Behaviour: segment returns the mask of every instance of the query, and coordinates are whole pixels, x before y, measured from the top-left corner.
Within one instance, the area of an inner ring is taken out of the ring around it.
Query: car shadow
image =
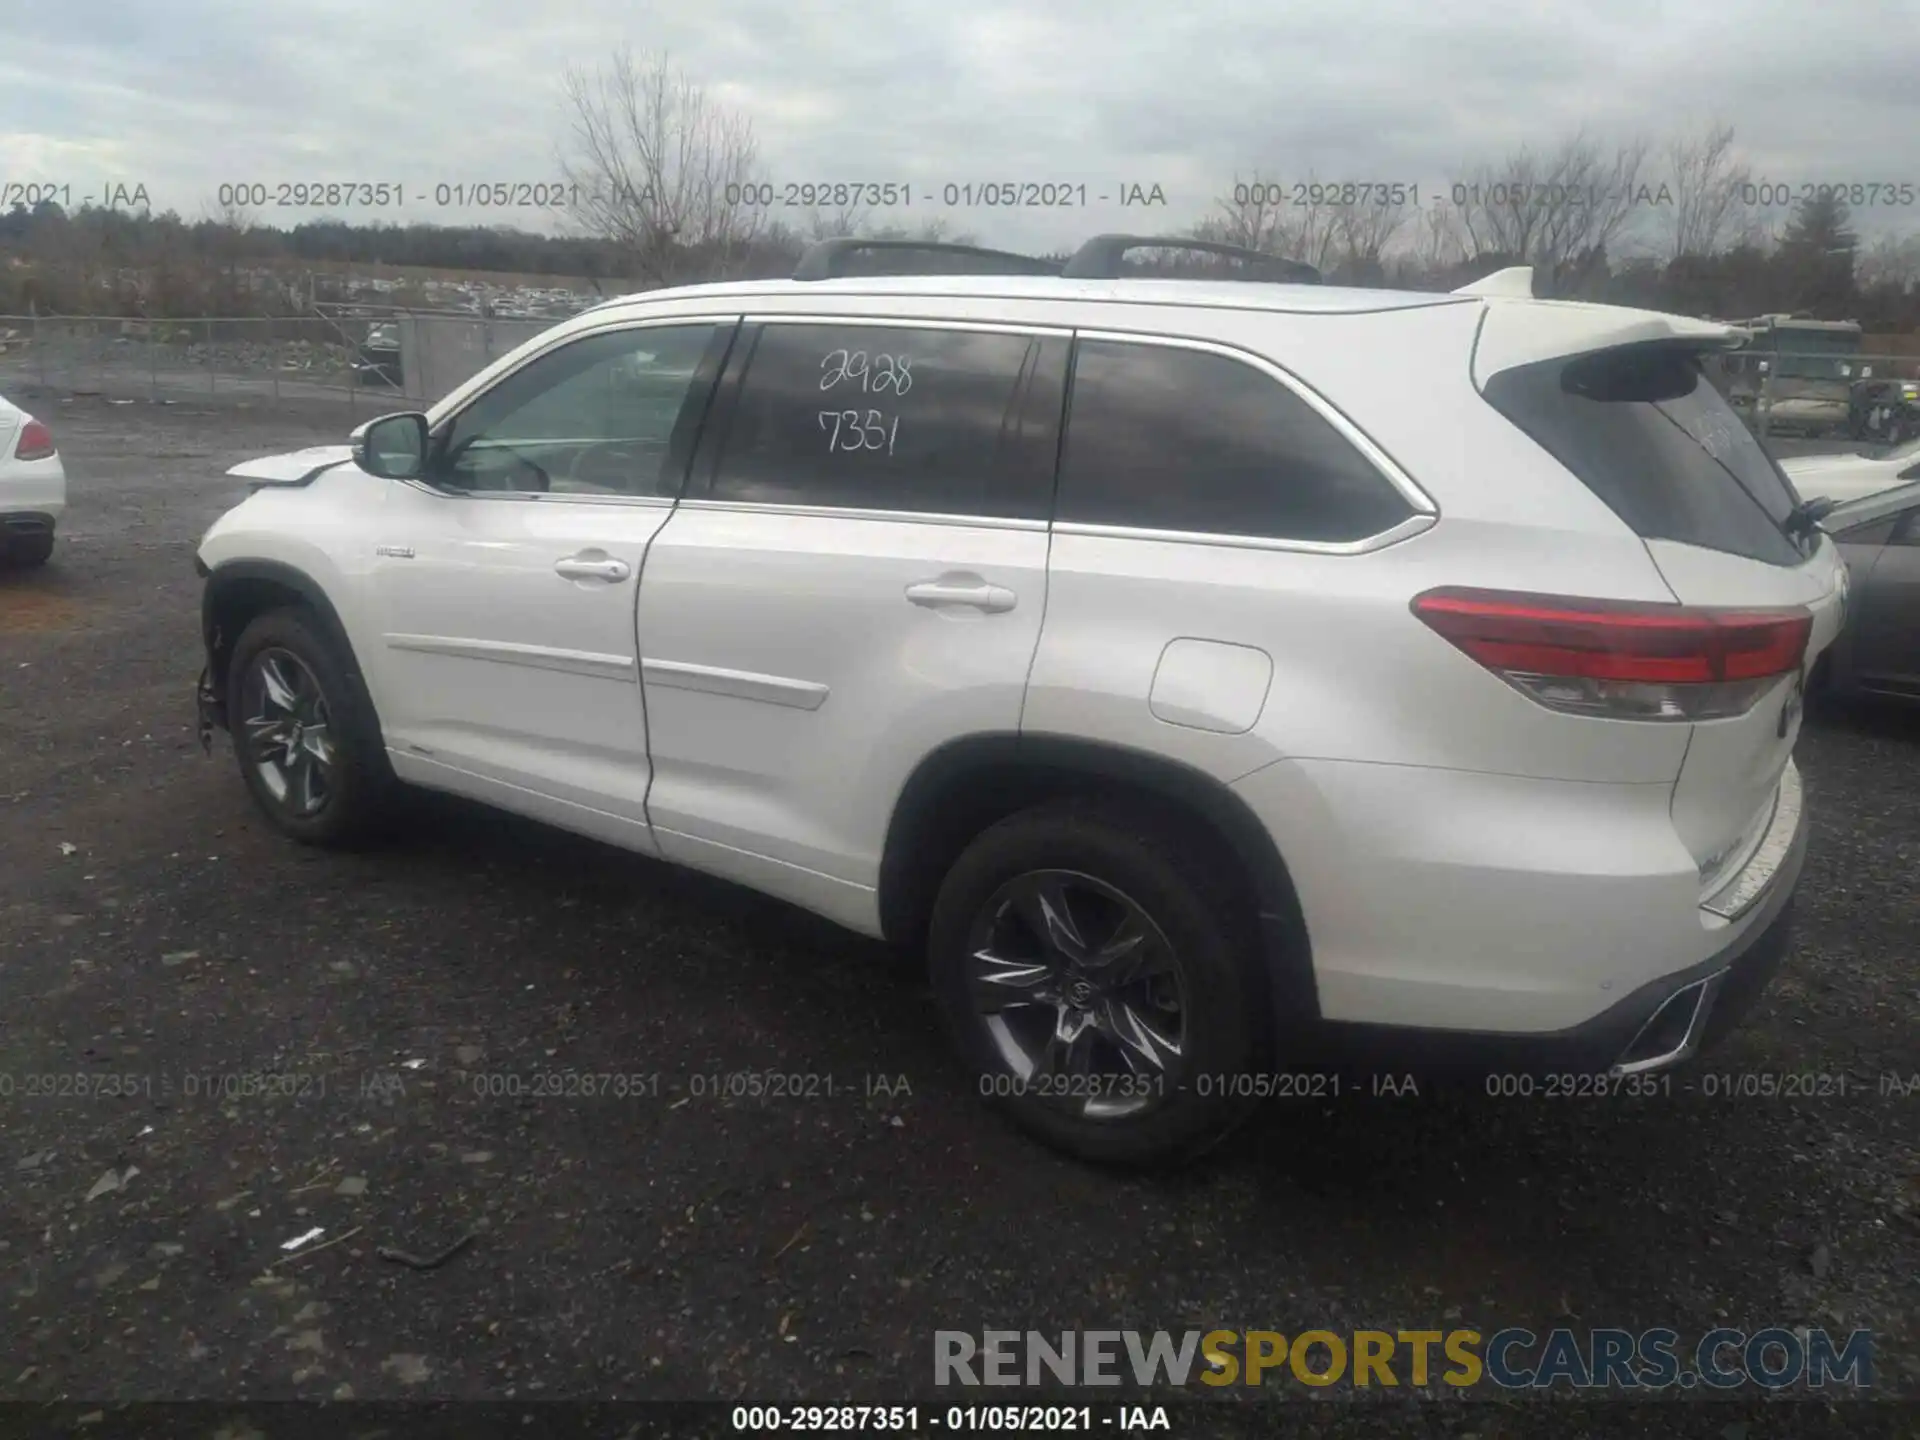
[[[1824,693],[1814,696],[1808,705],[1807,724],[1813,730],[1909,744],[1920,743],[1920,696],[1913,702],[1875,695],[1845,696]]]

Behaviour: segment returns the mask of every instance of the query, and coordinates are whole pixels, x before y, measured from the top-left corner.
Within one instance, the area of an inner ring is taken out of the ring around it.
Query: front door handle
[[[604,551],[588,550],[559,560],[554,564],[555,573],[570,580],[596,579],[610,583],[618,583],[630,577],[632,570],[626,562],[606,555]]]
[[[904,593],[910,602],[925,607],[966,606],[990,613],[1005,612],[1015,608],[1017,597],[1010,589],[975,579],[944,578],[909,585]]]

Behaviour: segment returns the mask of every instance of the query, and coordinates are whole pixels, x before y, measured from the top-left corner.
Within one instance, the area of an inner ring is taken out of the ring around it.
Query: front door
[[[646,849],[647,731],[639,680],[634,608],[649,544],[671,512],[697,426],[732,327],[730,322],[632,325],[567,341],[520,366],[437,427],[427,474],[421,483],[395,483],[379,516],[375,565],[381,717],[396,769],[406,778],[461,792]]]

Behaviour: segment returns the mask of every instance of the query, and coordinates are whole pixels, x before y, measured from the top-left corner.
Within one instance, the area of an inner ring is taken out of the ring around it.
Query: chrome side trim
[[[1747,912],[1761,899],[1791,849],[1801,823],[1803,807],[1802,788],[1797,767],[1790,757],[1780,778],[1772,815],[1760,841],[1746,861],[1727,881],[1701,904],[1702,909],[1726,920],[1735,920]]]
[[[1352,542],[1295,541],[1265,537],[1147,529],[1073,522],[1056,522],[1053,528],[1056,534],[1135,540],[1145,540],[1339,556],[1366,554],[1388,547],[1432,528],[1439,521],[1435,514],[1417,514],[1376,535]]]
[[[674,497],[610,495],[499,490],[480,490],[466,491],[441,488],[418,478],[409,478],[397,481],[436,498],[457,501],[480,501],[487,500],[544,502],[550,504],[572,503],[670,510],[675,504]]]
[[[1241,347],[1217,341],[1082,328],[1076,332],[1079,339],[1123,344],[1150,345],[1208,352],[1249,365],[1284,386],[1325,419],[1366,458],[1415,510],[1437,518],[1440,506],[1392,458],[1343,413],[1303,381],[1264,356]]]
[[[397,633],[387,633],[382,638],[390,649],[515,665],[637,684],[638,677],[632,657],[541,646],[463,638]]]
[[[644,680],[657,686],[716,694],[810,711],[819,709],[829,694],[829,687],[824,684],[785,677],[679,662],[643,658],[641,669]]]
[[[778,516],[941,525],[1043,533],[1049,528],[1046,520],[974,516],[850,507],[703,499],[685,499],[680,502],[680,510],[724,512]]]

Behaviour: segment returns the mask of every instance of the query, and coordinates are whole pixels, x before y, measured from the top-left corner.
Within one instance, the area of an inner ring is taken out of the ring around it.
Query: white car
[[[1793,760],[1805,674],[1841,628],[1846,572],[1697,360],[1740,332],[1667,314],[1534,300],[1507,276],[1446,296],[1281,283],[1124,279],[1107,237],[1058,272],[833,278],[855,246],[826,241],[790,280],[672,288],[606,303],[553,327],[420,413],[369,421],[351,443],[238,466],[257,488],[204,536],[203,737],[228,729],[254,800],[285,834],[327,844],[367,833],[397,783],[453,792],[739,882],[927,955],[934,985],[982,1091],[1051,1143],[1090,1158],[1142,1162],[1190,1153],[1218,1138],[1258,1097],[1329,1095],[1370,1054],[1396,1072],[1462,1061],[1487,1074],[1539,1068],[1642,1088],[1733,1024],[1782,956],[1807,832]]]
[[[43,566],[52,554],[55,531],[66,509],[66,477],[51,431],[45,424],[0,396],[0,563],[28,566]]]
[[[1800,495],[1807,500],[1826,498],[1842,503],[1880,493],[1920,478],[1920,438],[1871,457],[1854,454],[1829,454],[1788,457],[1779,462]]]

